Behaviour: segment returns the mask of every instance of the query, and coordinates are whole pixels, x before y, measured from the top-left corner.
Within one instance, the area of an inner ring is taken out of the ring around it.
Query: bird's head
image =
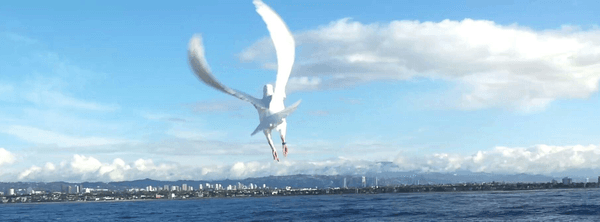
[[[274,91],[274,89],[273,85],[269,84],[265,84],[267,85],[264,85],[263,90],[263,96],[266,97],[272,95],[273,95]]]

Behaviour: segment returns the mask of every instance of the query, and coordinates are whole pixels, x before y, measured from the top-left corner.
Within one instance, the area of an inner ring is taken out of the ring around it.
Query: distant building
[[[8,195],[10,196],[14,196],[15,194],[15,189],[14,188],[10,188],[9,191]]]
[[[199,190],[203,190],[203,185],[201,184],[199,184]]]
[[[187,184],[182,184],[182,190],[184,191],[188,191],[188,187]]]
[[[365,187],[366,187],[366,177],[364,176],[362,176],[362,186]]]
[[[81,186],[80,185],[76,185],[75,188],[76,193],[81,193]]]
[[[169,185],[164,185],[163,188],[163,190],[167,191],[171,190],[169,188]]]
[[[562,180],[563,184],[566,185],[570,185],[572,182],[572,178],[566,177],[565,176]]]

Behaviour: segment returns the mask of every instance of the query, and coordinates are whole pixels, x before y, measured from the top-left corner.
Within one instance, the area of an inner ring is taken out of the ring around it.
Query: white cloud
[[[329,112],[324,110],[316,110],[312,111],[309,111],[308,114],[314,116],[328,116],[329,114]]]
[[[120,108],[116,105],[107,105],[94,102],[90,102],[82,100],[69,96],[67,96],[60,92],[54,91],[35,91],[24,94],[25,99],[31,102],[39,105],[43,105],[53,107],[60,107],[80,109],[84,110],[101,111],[114,111]]]
[[[27,44],[34,44],[38,42],[38,41],[29,37],[21,35],[16,33],[10,32],[4,32],[5,37],[10,40],[15,42]]]
[[[321,26],[316,29],[296,33],[295,37],[299,50],[292,76],[309,87],[304,89],[323,89],[345,87],[376,80],[405,80],[419,78],[441,79],[456,84],[456,107],[464,109],[476,109],[492,107],[502,107],[526,111],[541,110],[556,99],[585,98],[597,91],[600,77],[600,30],[595,29],[584,31],[570,27],[553,30],[536,31],[519,25],[500,25],[491,21],[466,19],[461,21],[444,20],[440,22],[394,21],[387,23],[363,24],[346,18]],[[245,61],[256,61],[266,64],[273,63],[274,57],[271,42],[265,37],[240,53],[240,58]]]
[[[166,132],[167,135],[169,135],[173,136],[177,138],[191,140],[208,140],[206,139],[214,140],[223,137],[224,133],[213,131],[205,131],[197,129],[189,128],[191,127],[175,126],[177,127],[173,127]]]
[[[15,155],[10,152],[7,150],[3,148],[0,148],[0,166],[1,166],[5,164],[10,164],[14,163],[15,159]]]
[[[439,172],[450,172],[461,169],[477,172],[498,173],[517,173],[540,174],[548,174],[573,170],[600,169],[600,147],[595,145],[554,146],[544,145],[538,145],[528,148],[521,148],[497,147],[490,151],[481,151],[469,156],[465,156],[456,154],[440,153],[417,159],[410,159],[400,155],[394,162],[406,170],[417,170]]]
[[[384,171],[389,172],[410,171],[414,170],[424,172],[453,172],[459,170],[466,170],[474,172],[480,172],[506,174],[516,174],[520,173],[549,175],[580,170],[595,170],[600,169],[600,147],[595,145],[555,146],[537,145],[529,148],[519,148],[497,147],[488,151],[479,151],[472,155],[464,155],[444,153],[440,153],[422,157],[410,157],[401,155],[391,164],[371,160],[342,158],[313,161],[286,159],[281,159],[281,162],[265,161],[236,162],[231,164],[203,165],[196,163],[185,165],[174,163],[156,163],[151,159],[138,159],[131,162],[127,162],[120,158],[116,158],[111,162],[103,162],[91,156],[75,155],[69,160],[58,163],[47,162],[43,167],[35,166],[22,170],[12,178],[8,175],[3,175],[7,180],[34,181],[118,181],[148,178],[163,180],[175,180],[190,179],[194,180],[237,179],[275,175],[316,174],[323,175],[360,175]]]
[[[299,91],[310,91],[319,89],[320,86],[322,81],[319,77],[309,77],[303,76],[301,77],[292,77],[290,78],[286,87],[286,93],[289,93]]]
[[[178,172],[184,168],[179,168],[178,165],[161,164],[155,165],[151,159],[139,159],[132,163],[127,163],[123,160],[119,158],[115,158],[111,163],[103,163],[93,157],[75,154],[68,164],[62,164],[56,165],[47,161],[44,167],[33,166],[21,172],[17,177],[19,181],[69,181],[73,182],[90,181],[105,181],[103,182],[140,179],[149,177],[154,178],[170,178],[170,175],[176,174],[176,178],[186,178]]]
[[[199,102],[192,104],[186,106],[190,107],[193,111],[198,112],[217,112],[236,111],[240,110],[242,106],[250,106],[250,104],[236,99],[229,99],[225,101],[205,101]]]
[[[56,132],[40,129],[34,127],[17,125],[13,125],[8,127],[5,129],[1,129],[0,132],[15,136],[23,140],[34,143],[39,144],[55,145],[59,147],[80,147],[97,146],[119,144],[126,143],[131,141],[120,139],[97,137],[83,137],[64,135]]]
[[[43,167],[33,166],[20,172],[15,179],[19,181],[67,181],[71,182],[94,181],[101,181],[105,182],[131,180],[149,178],[164,180],[173,180],[192,179],[197,180],[228,179],[244,179],[242,178],[276,175],[315,174],[328,175],[362,173],[378,164],[368,161],[357,161],[342,159],[331,160],[316,162],[297,161],[267,162],[237,162],[231,165],[195,166],[188,166],[176,164],[156,164],[150,159],[139,159],[131,163],[127,163],[120,158],[116,158],[110,163],[104,163],[93,157],[80,155],[75,155],[68,163],[54,164],[49,162]]]

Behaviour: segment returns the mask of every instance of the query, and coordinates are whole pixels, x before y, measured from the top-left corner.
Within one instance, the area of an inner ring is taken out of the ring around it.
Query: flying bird
[[[275,86],[268,84],[264,85],[263,90],[263,98],[259,99],[240,91],[228,87],[219,82],[212,74],[205,58],[205,54],[201,35],[197,34],[193,36],[189,43],[188,50],[188,58],[193,71],[204,83],[224,93],[229,94],[242,100],[249,102],[257,109],[260,122],[251,135],[263,131],[271,149],[274,160],[279,161],[279,159],[272,139],[271,132],[274,128],[281,136],[283,154],[287,157],[288,147],[285,140],[287,127],[286,117],[296,110],[301,101],[299,101],[286,108],[284,102],[286,97],[285,88],[291,72],[295,57],[295,43],[292,35],[285,23],[278,14],[267,5],[260,0],[253,0],[257,12],[266,24],[276,51],[276,55],[278,64]]]

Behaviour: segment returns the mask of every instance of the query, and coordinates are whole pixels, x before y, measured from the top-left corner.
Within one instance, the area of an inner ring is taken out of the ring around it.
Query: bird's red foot
[[[275,159],[278,163],[279,161],[279,159],[277,154],[275,150],[273,150],[273,155],[274,161]]]
[[[283,147],[283,151],[284,157],[287,157],[288,152],[288,148],[287,145],[284,144]]]

